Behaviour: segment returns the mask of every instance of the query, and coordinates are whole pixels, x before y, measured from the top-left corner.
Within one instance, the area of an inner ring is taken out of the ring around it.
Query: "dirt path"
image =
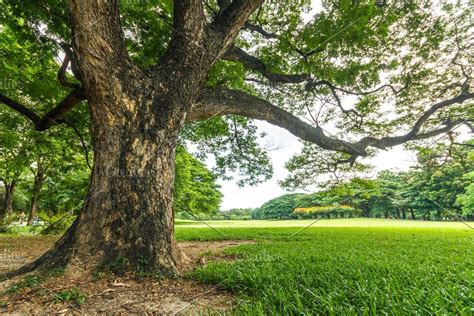
[[[5,294],[0,295],[0,314],[94,314],[99,313],[181,315],[192,315],[209,312],[218,312],[231,311],[236,299],[230,294],[214,286],[201,284],[188,279],[165,279],[161,280],[151,278],[138,280],[134,277],[106,277],[83,279],[74,278],[68,274],[48,278],[31,287],[13,290],[12,285],[16,284],[24,278],[7,281],[0,283],[0,292]],[[0,273],[13,270],[34,259],[52,246],[56,239],[52,237],[23,237],[19,236],[14,238],[10,237],[0,237]],[[217,258],[219,252],[228,247],[235,246],[247,241],[217,241],[213,242],[180,242],[180,247],[190,260],[188,264],[180,268],[185,272],[194,269],[196,265],[205,264],[206,257]],[[53,298],[58,294],[63,293],[64,298],[74,292],[80,296],[84,295],[86,299],[80,306],[76,304],[74,296],[69,302],[61,302]]]

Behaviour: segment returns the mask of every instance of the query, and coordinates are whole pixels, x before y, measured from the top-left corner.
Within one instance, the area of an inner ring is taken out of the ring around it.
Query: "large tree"
[[[473,119],[466,106],[474,96],[470,89],[469,18],[467,3],[439,4],[428,1],[404,1],[380,6],[371,1],[333,0],[323,2],[323,10],[309,21],[300,13],[309,9],[310,1],[218,0],[138,1],[97,0],[45,1],[28,2],[15,0],[1,2],[2,31],[13,38],[36,39],[28,48],[52,54],[40,63],[50,70],[61,46],[65,54],[58,76],[60,84],[70,90],[56,106],[40,95],[28,84],[19,89],[4,89],[0,101],[29,119],[38,132],[67,121],[69,112],[86,100],[90,115],[94,161],[88,196],[76,221],[50,251],[19,271],[25,271],[40,267],[72,264],[77,267],[92,267],[125,258],[132,266],[146,259],[148,269],[174,273],[182,257],[173,235],[173,190],[175,155],[185,125],[212,129],[214,124],[227,124],[229,133],[236,141],[222,150],[232,152],[218,161],[235,168],[235,153],[245,156],[240,167],[268,175],[268,170],[260,167],[249,156],[264,164],[268,162],[261,150],[239,140],[248,124],[237,125],[235,119],[218,119],[225,115],[236,115],[266,121],[283,128],[305,141],[304,152],[291,162],[297,172],[287,183],[302,184],[310,173],[330,171],[344,163],[353,164],[357,158],[370,156],[377,150],[440,135]],[[16,57],[15,47],[5,45],[7,59],[29,61],[28,56]],[[19,65],[1,70],[20,77]],[[245,140],[254,141],[255,130],[250,134]],[[216,154],[220,148],[209,146]],[[69,66],[74,77],[66,72]]]

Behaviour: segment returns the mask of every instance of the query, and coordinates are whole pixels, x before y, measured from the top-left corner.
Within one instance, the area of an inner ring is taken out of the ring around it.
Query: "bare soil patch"
[[[130,276],[119,277],[111,276],[97,278],[93,276],[83,279],[75,277],[69,273],[65,275],[47,277],[31,286],[26,286],[17,290],[11,290],[13,286],[24,280],[24,276],[5,281],[0,283],[0,314],[107,314],[149,314],[172,315],[190,315],[212,313],[231,312],[235,303],[235,299],[231,294],[211,285],[204,285],[185,278],[169,279],[146,278],[140,279]],[[35,259],[51,247],[56,240],[56,237],[34,236],[0,237],[0,273],[13,270]],[[223,256],[219,254],[223,249],[251,241],[216,241],[212,242],[180,242],[180,247],[190,260],[179,269],[184,273],[193,269],[197,266],[206,264],[208,260],[219,260]],[[58,295],[64,299],[73,296],[67,301],[61,300]],[[85,297],[81,305],[76,303]]]

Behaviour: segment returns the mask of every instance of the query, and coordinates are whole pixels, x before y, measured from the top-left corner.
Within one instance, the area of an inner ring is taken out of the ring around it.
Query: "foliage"
[[[402,178],[402,181],[406,183],[403,194],[407,208],[412,208],[424,218],[434,216],[437,218],[450,218],[454,216],[462,215],[460,205],[456,203],[457,197],[463,195],[470,183],[469,178],[464,175],[474,170],[474,161],[469,144],[472,144],[472,140],[460,145],[451,145],[440,144],[436,147],[432,149],[421,148],[418,155],[419,165]]]
[[[458,195],[457,199],[457,203],[462,206],[462,214],[466,216],[473,215],[474,215],[474,172],[470,172],[464,176],[470,183],[465,189],[465,193]]]
[[[186,126],[183,132],[183,138],[197,144],[198,151],[197,156],[202,159],[208,158],[209,153],[213,155],[215,163],[213,170],[220,177],[226,180],[231,180],[234,178],[228,172],[238,172],[237,184],[240,186],[249,185],[255,185],[269,179],[273,175],[273,171],[267,151],[263,149],[258,145],[257,140],[264,137],[265,133],[258,133],[257,127],[246,118],[235,116],[220,118],[215,118]]]
[[[279,219],[294,218],[293,210],[296,206],[297,199],[302,194],[287,194],[271,200],[263,204],[260,208],[256,209],[253,215],[253,218],[258,219]]]
[[[207,213],[191,214],[184,212],[178,213],[176,217],[180,219],[189,220],[250,220],[255,211],[254,209],[246,208],[235,208],[237,209],[232,209],[225,211],[221,210],[215,213]],[[191,224],[194,222],[190,221],[188,222],[181,222],[178,224],[183,225],[190,223]]]
[[[61,213],[49,216],[44,212],[38,212],[38,216],[41,220],[45,222],[45,227],[40,229],[41,235],[59,235],[65,232],[70,225],[72,224],[76,217],[77,216],[71,215],[68,213]]]
[[[193,214],[203,213],[207,214],[217,212],[222,196],[219,190],[220,186],[215,183],[216,178],[206,167],[205,165],[190,154],[182,147],[178,147],[176,159],[176,175],[174,187],[174,206],[175,212],[185,212]]]

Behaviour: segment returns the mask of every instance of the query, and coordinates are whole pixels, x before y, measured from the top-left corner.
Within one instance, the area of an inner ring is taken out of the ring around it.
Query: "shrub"
[[[360,212],[356,209],[349,205],[321,205],[323,206],[303,207],[295,208],[293,212],[299,217],[304,218],[326,215],[347,216],[353,216]]]

